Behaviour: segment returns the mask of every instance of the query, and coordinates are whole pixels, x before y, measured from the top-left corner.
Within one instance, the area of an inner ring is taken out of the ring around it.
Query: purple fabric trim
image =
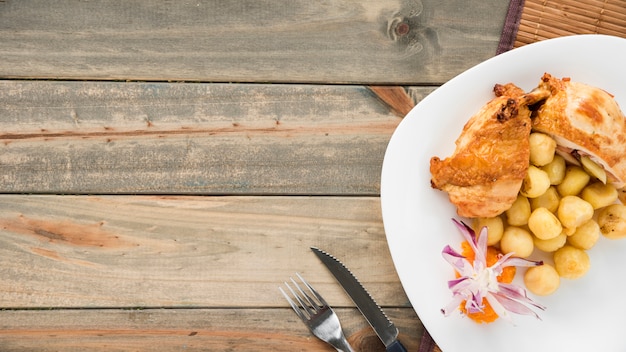
[[[432,352],[434,349],[436,345],[434,341],[426,329],[424,329],[424,330],[418,351],[419,352]]]
[[[505,22],[500,39],[496,54],[497,55],[512,49],[515,41],[519,26],[523,8],[525,0],[511,0],[509,6]]]

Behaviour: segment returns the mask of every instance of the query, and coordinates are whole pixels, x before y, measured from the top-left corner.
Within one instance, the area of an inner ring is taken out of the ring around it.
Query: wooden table
[[[314,245],[331,252],[345,262],[398,326],[402,343],[415,352],[424,330],[401,286],[388,249],[379,205],[381,164],[391,135],[411,105],[457,74],[495,54],[509,2],[497,0],[349,0],[311,1],[295,0],[95,1],[0,0],[0,351],[333,350],[313,337],[290,309],[277,287],[299,271],[335,306],[351,343],[360,351],[385,350],[352,302],[308,248]]]

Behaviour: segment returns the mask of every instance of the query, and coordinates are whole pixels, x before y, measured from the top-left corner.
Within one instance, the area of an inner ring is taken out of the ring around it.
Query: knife
[[[312,246],[311,249],[326,266],[338,281],[359,309],[385,346],[387,352],[407,352],[406,348],[398,341],[398,330],[366,290],[357,279],[338,259],[326,252]]]

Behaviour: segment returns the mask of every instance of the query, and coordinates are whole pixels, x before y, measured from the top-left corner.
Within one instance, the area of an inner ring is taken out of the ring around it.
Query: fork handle
[[[342,352],[355,352],[351,346],[345,338],[340,338],[335,341],[334,340],[332,344],[336,349],[337,351]]]

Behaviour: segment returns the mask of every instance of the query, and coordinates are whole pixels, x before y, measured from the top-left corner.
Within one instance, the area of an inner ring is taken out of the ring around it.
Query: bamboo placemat
[[[576,34],[604,34],[622,37],[626,37],[626,0],[562,0],[556,1],[526,0],[514,46],[516,47],[546,39]]]
[[[600,34],[611,35],[626,38],[626,0],[511,0],[496,55],[497,54],[528,44],[551,38],[580,34]],[[419,352],[437,352],[441,351],[425,329],[420,346]]]
[[[604,34],[626,38],[626,0],[512,0],[498,51],[498,53],[542,40],[564,36],[579,34]],[[511,21],[510,16],[519,16],[519,21]],[[506,33],[508,24],[510,33]]]

